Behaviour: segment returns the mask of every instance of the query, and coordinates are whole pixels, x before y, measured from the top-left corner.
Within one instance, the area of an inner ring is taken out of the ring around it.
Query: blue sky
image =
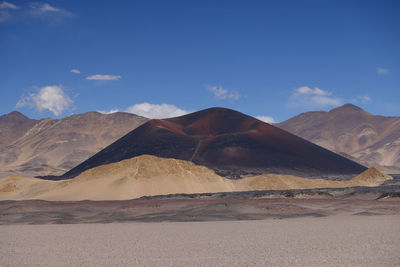
[[[282,121],[301,112],[313,110],[328,110],[345,103],[354,103],[375,114],[400,116],[400,1],[392,1],[171,1],[54,1],[40,2],[9,0],[0,2],[0,115],[16,109],[33,118],[66,116],[89,111],[130,111],[153,117],[171,116],[215,106],[232,108],[254,116],[265,116],[265,120]]]

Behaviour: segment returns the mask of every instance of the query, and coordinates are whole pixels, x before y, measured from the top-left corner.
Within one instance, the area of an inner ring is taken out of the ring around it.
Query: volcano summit
[[[86,170],[104,164],[116,162],[145,154],[168,158],[172,158],[190,161],[211,168],[217,173],[229,178],[236,178],[268,172],[314,176],[347,176],[359,173],[367,169],[365,167],[312,143],[278,128],[249,116],[236,111],[224,108],[211,108],[178,117],[159,120],[152,120],[135,129],[79,165],[69,171],[59,178],[66,179],[74,177]]]

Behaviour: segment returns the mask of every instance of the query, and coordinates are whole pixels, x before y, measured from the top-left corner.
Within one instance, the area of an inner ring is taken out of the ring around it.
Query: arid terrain
[[[388,117],[371,114],[355,105],[347,104],[340,107],[333,109],[328,112],[323,111],[307,112],[301,114],[283,122],[275,125],[281,128],[305,139],[337,153],[341,154],[359,162],[366,166],[373,166],[378,167],[388,173],[400,173],[400,117]]]
[[[59,202],[38,200],[18,201],[0,201],[0,253],[1,263],[6,266],[35,265],[67,266],[84,265],[130,266],[134,265],[157,266],[217,265],[221,266],[244,265],[261,266],[270,265],[291,266],[317,265],[392,266],[400,264],[399,250],[400,244],[400,182],[396,179],[376,187],[350,187],[338,189],[319,189],[268,191],[249,191],[245,192],[165,195],[122,201],[77,201]]]
[[[273,126],[233,110],[214,108],[167,120],[150,120],[124,113],[109,115],[94,113],[76,115],[60,120],[32,121],[15,113],[8,116],[15,117],[24,125],[15,137],[5,131],[2,138],[14,145],[3,147],[6,173],[23,171],[22,175],[3,177],[0,181],[0,226],[1,264],[6,266],[33,265],[69,266],[74,265],[100,265],[123,266],[252,265],[256,266],[275,265],[395,265],[400,263],[397,249],[400,244],[400,181],[398,176],[390,176],[373,167],[368,168]],[[101,151],[60,176],[32,177],[31,173],[43,173],[43,166],[73,166],[81,157],[85,158],[97,150]],[[42,164],[34,165],[36,157],[43,159]],[[129,133],[107,146],[125,131]],[[123,123],[123,130],[113,130]]]
[[[400,266],[400,0],[289,1],[156,1],[0,0],[0,267],[41,266],[128,266],[278,266]]]
[[[359,216],[339,216],[312,218],[296,218],[281,220],[235,221],[213,222],[182,222],[90,224],[44,225],[14,225],[0,226],[0,258],[3,266],[183,266],[335,266],[395,266],[400,264],[399,248],[400,244],[400,215]]]
[[[108,163],[112,163],[146,154],[166,158],[171,158],[189,161],[210,168],[218,174],[227,178],[236,179],[247,176],[266,173],[289,174],[311,176],[338,176],[351,177],[367,169],[361,165],[276,127],[234,110],[223,108],[210,108],[178,117],[159,120],[151,120],[137,128],[58,178],[53,179],[64,179],[73,178],[88,169]]]
[[[0,200],[20,200],[35,199],[65,201],[92,200],[124,200],[148,196],[173,194],[182,193],[186,194],[265,190],[280,190],[326,188],[342,188],[358,186],[378,186],[385,182],[390,182],[393,178],[374,168],[371,168],[348,180],[330,180],[318,178],[304,178],[291,175],[265,174],[232,180],[218,175],[212,170],[188,161],[162,158],[148,155],[144,155],[114,163],[106,164],[85,171],[76,177],[71,179],[57,181],[23,177],[9,177],[0,180]]]
[[[15,111],[0,117],[0,178],[11,175],[28,176],[61,175],[82,162],[119,138],[149,120],[129,113],[101,114],[97,112],[91,112],[73,115],[62,119],[55,119],[47,118],[39,120],[33,120]],[[356,106],[348,104],[328,112],[320,111],[303,113],[288,120],[274,125],[287,131],[366,166],[374,166],[387,173],[400,173],[399,156],[399,144],[400,121],[398,117],[388,117],[371,114]],[[194,125],[188,128],[198,131],[198,126]],[[206,123],[206,119],[196,124]],[[159,152],[154,154],[164,156]],[[146,154],[151,154],[149,149]]]
[[[232,192],[158,195],[152,196],[144,196],[138,199],[108,201],[74,201],[12,200],[0,201],[0,224],[18,224],[93,223],[127,222],[192,221],[248,220],[255,220],[273,218],[286,218],[310,216],[315,217],[320,217],[340,215],[362,215],[366,216],[389,215],[400,215],[400,178],[387,180],[377,186],[361,186],[337,188],[296,189],[244,191]]]
[[[38,120],[34,120],[30,119],[18,112],[13,112],[0,117],[0,178],[12,175],[28,176],[47,175],[60,175],[88,158],[138,126],[147,121],[148,119],[128,113],[123,113],[103,114],[96,112],[91,112],[73,115],[62,119],[55,119],[49,118]]]

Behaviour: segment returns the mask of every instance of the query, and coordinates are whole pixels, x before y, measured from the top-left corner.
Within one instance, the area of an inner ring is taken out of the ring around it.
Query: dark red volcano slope
[[[145,154],[191,161],[208,167],[225,176],[232,178],[237,178],[243,175],[256,174],[267,172],[318,175],[330,175],[357,174],[365,170],[365,167],[278,128],[236,111],[223,108],[211,108],[183,116],[164,120],[152,120],[134,130],[68,172],[63,175],[63,179],[73,177],[86,170],[103,164],[115,162]]]

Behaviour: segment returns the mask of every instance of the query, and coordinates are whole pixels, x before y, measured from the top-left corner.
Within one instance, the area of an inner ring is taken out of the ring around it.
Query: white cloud
[[[26,7],[21,6],[21,7],[6,1],[0,2],[0,23],[14,19],[24,19],[29,18],[42,19],[48,21],[52,23],[58,23],[63,21],[67,18],[73,17],[72,13],[62,8],[55,7],[47,3],[39,2],[35,2],[31,3]]]
[[[100,110],[97,112],[104,114],[110,114],[114,113],[119,112],[119,109],[112,109],[108,111]]]
[[[29,106],[36,108],[39,113],[41,113],[45,110],[51,111],[54,115],[58,116],[62,114],[63,111],[69,109],[73,103],[73,102],[64,92],[61,86],[54,85],[52,86],[47,86],[43,87],[36,93],[32,93],[27,96],[22,96],[16,105],[17,108],[28,105]]]
[[[257,116],[256,118],[267,123],[275,123],[275,121],[273,117],[267,116]]]
[[[47,3],[33,3],[30,5],[30,9],[29,13],[34,16],[37,17],[50,18],[54,21],[60,21],[64,19],[64,18],[71,17],[72,13],[64,9],[55,7]]]
[[[157,119],[175,117],[187,114],[189,112],[185,110],[179,108],[173,105],[167,104],[153,104],[145,102],[144,103],[136,104],[126,109],[126,112],[132,113],[138,115],[152,119]]]
[[[97,75],[93,75],[86,77],[86,80],[117,80],[121,79],[121,76],[115,75],[107,75],[95,74]]]
[[[371,100],[370,96],[366,95],[362,95],[364,96],[359,96],[357,97],[360,102],[365,105],[371,102]]]
[[[14,4],[4,1],[0,3],[0,23],[3,22],[10,20],[13,16],[12,14],[14,9],[15,10],[19,8],[19,7]]]
[[[48,13],[62,12],[62,9],[54,7],[47,3],[32,3],[30,6],[32,12],[37,15]]]
[[[76,74],[80,74],[81,73],[80,70],[76,69],[71,69],[70,73],[71,72]]]
[[[388,75],[389,74],[389,70],[385,68],[378,68],[377,71],[378,74],[384,76]]]
[[[14,4],[4,1],[1,3],[0,4],[0,9],[18,9],[19,7]]]
[[[47,3],[44,3],[43,5],[38,8],[43,12],[58,12],[62,10],[58,8],[56,8]]]
[[[237,100],[240,98],[240,94],[237,92],[233,92],[223,88],[222,86],[207,86],[207,89],[213,93],[215,99],[220,100],[228,99]]]
[[[307,86],[304,86],[300,87],[295,90],[295,94],[303,95],[301,94],[309,95],[313,95],[328,96],[332,95],[332,93],[325,91],[317,87],[311,88]]]
[[[296,89],[290,98],[289,105],[293,107],[297,107],[299,106],[313,108],[319,108],[337,106],[341,105],[343,103],[342,99],[332,96],[332,93],[321,89],[317,87],[311,88],[307,86],[303,86]]]

